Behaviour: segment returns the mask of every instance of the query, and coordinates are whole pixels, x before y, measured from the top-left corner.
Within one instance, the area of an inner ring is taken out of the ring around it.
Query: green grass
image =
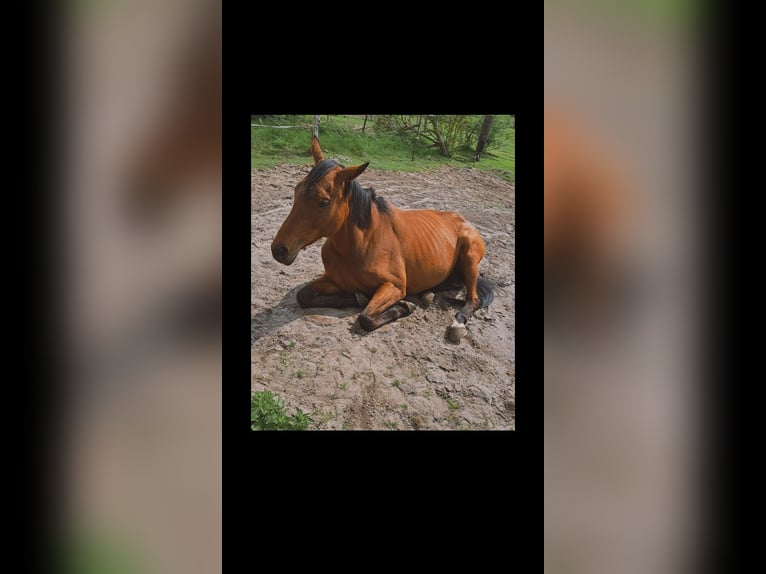
[[[401,389],[402,381],[398,379],[396,379],[392,382],[392,386],[393,386],[399,389],[400,387]]]
[[[460,406],[458,402],[448,397],[448,398],[445,399],[448,405],[448,407],[450,411],[454,411],[459,410]]]
[[[145,571],[136,548],[117,537],[109,535],[103,532],[93,532],[88,534],[79,534],[77,538],[70,541],[68,546],[65,550],[65,562],[63,571],[68,574],[133,574]]]
[[[629,21],[635,25],[651,25],[675,29],[680,29],[697,25],[701,17],[705,17],[709,14],[706,4],[695,0],[580,0],[576,3],[569,2],[563,3],[559,0],[546,0],[544,9],[555,9],[562,5],[566,8],[576,8],[580,14],[595,17],[620,17]]]
[[[415,160],[412,160],[413,146],[411,142],[389,133],[377,134],[372,129],[373,121],[368,121],[367,128],[364,134],[353,126],[362,124],[363,118],[332,116],[321,116],[320,131],[320,141],[326,157],[339,159],[345,166],[369,162],[371,167],[384,170],[418,171],[448,165],[492,171],[511,181],[515,181],[515,130],[509,129],[510,137],[485,151],[480,162],[472,162],[473,150],[465,148],[456,150],[453,158],[442,157],[435,148],[428,147],[424,141],[415,146]],[[311,165],[312,161],[310,152],[311,128],[307,125],[305,129],[281,129],[258,127],[251,127],[251,169],[262,169],[285,163]],[[295,125],[310,124],[313,116],[296,116],[279,121],[280,125]],[[259,124],[259,119],[253,118],[250,123]]]
[[[276,398],[271,391],[257,391],[251,393],[251,430],[306,430],[313,419],[297,408],[294,415],[287,415],[284,408],[284,401],[280,398]]]

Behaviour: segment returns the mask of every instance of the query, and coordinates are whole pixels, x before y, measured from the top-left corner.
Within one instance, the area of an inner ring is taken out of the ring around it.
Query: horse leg
[[[372,331],[401,317],[407,316],[417,307],[411,302],[402,300],[405,295],[403,290],[388,281],[379,287],[359,317],[359,324],[366,331]]]
[[[461,310],[456,313],[455,319],[447,332],[448,339],[453,342],[458,342],[467,332],[465,324],[479,307],[480,303],[477,286],[479,274],[478,265],[482,258],[485,250],[483,241],[477,233],[475,237],[465,237],[463,244],[460,248],[462,252],[459,256],[457,265],[464,279],[466,288],[466,301]]]
[[[297,294],[297,299],[301,308],[316,307],[332,307],[336,308],[351,307],[358,307],[362,306],[355,295],[351,293],[342,292],[338,286],[330,279],[325,274],[323,276],[300,289]]]

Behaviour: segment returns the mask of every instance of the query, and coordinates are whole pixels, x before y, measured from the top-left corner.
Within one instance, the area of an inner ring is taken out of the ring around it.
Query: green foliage
[[[251,430],[306,430],[313,419],[298,408],[293,416],[288,416],[284,409],[284,401],[275,397],[271,391],[256,391],[251,394]]]
[[[484,115],[438,115],[406,116],[399,116],[377,116],[375,123],[375,132],[388,133],[393,133],[415,144],[422,140],[429,146],[436,149],[441,155],[454,158],[459,151],[470,152],[475,149]],[[495,117],[489,138],[487,148],[500,143],[507,143],[509,139],[508,130],[514,128],[515,122],[513,116],[501,115]]]
[[[65,562],[63,570],[68,574],[133,574],[145,571],[135,548],[119,538],[102,532],[97,532],[86,534],[78,534],[77,538],[70,541],[68,546],[65,550]]]
[[[433,122],[422,117],[420,134],[416,134],[418,116],[370,116],[363,133],[364,117],[331,115],[321,116],[320,141],[326,157],[335,158],[347,166],[370,161],[372,168],[414,171],[447,165],[497,171],[504,178],[513,181],[515,169],[515,133],[513,116],[496,115],[487,148],[479,163],[472,162],[483,115],[457,116],[434,116],[448,153],[434,141]],[[310,152],[312,115],[294,116],[251,116],[251,123],[256,126],[273,125],[300,126],[285,129],[258,127],[251,127],[251,165],[253,169],[261,169],[284,163],[310,165],[312,161]]]

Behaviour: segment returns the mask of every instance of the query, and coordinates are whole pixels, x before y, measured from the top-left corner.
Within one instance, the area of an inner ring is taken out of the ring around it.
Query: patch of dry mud
[[[251,340],[252,390],[270,389],[284,399],[290,413],[297,407],[312,415],[317,429],[515,429],[514,280],[514,186],[495,175],[470,169],[446,167],[418,173],[366,170],[359,181],[400,207],[455,210],[467,217],[480,230],[488,249],[479,271],[499,286],[490,309],[477,312],[468,324],[468,333],[458,346],[447,342],[444,335],[457,309],[439,297],[427,308],[420,306],[410,316],[366,334],[353,327],[360,309],[300,309],[294,296],[299,288],[323,272],[320,252],[324,239],[303,251],[289,268],[279,264],[271,256],[270,243],[291,208],[294,188],[310,167],[285,165],[252,172],[251,249]]]

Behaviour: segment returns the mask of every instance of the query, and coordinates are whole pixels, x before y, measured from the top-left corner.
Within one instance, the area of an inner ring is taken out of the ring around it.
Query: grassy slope
[[[380,169],[416,171],[446,165],[496,171],[504,178],[515,181],[515,139],[513,129],[510,138],[499,146],[490,148],[478,163],[472,162],[472,150],[459,150],[452,159],[440,156],[436,150],[421,143],[415,148],[415,161],[412,161],[412,144],[392,134],[376,134],[372,129],[372,122],[368,122],[365,133],[360,132],[363,119],[345,116],[321,116],[320,141],[328,157],[336,158],[347,165],[370,162],[371,166]],[[303,129],[282,129],[251,127],[251,169],[260,169],[284,163],[307,164],[311,162],[310,149],[310,127]],[[289,125],[309,124],[312,116],[297,116]]]

